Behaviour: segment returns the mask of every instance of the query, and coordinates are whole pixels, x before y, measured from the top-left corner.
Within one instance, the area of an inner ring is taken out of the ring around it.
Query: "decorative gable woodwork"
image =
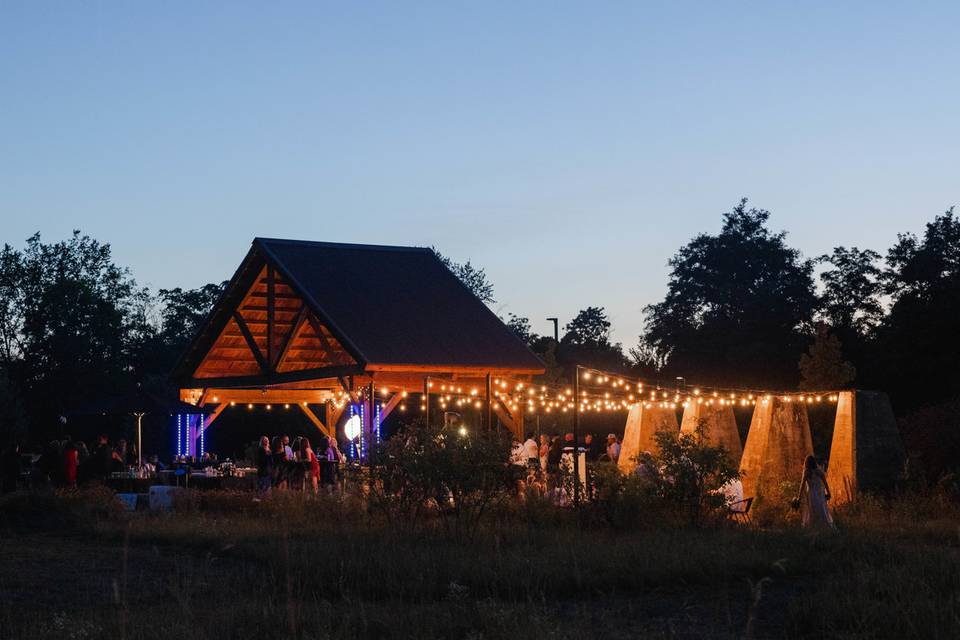
[[[303,300],[284,279],[269,266],[265,266],[262,270],[201,362],[193,376],[198,379],[236,377],[307,370],[333,366],[349,366],[357,363],[310,310]]]

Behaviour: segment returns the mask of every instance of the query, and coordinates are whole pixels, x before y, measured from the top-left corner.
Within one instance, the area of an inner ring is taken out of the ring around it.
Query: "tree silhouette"
[[[839,390],[847,387],[856,378],[856,368],[843,358],[841,342],[835,335],[830,334],[826,326],[821,324],[817,328],[817,334],[807,353],[802,354],[799,361],[799,367],[801,374],[800,388],[806,390]]]
[[[787,246],[784,232],[772,233],[766,226],[770,212],[747,207],[744,199],[725,216],[719,235],[700,234],[683,247],[669,262],[671,269],[667,295],[662,302],[648,306],[644,341],[658,353],[666,354],[669,372],[718,384],[738,383],[761,386],[794,386],[797,381],[796,363],[809,338],[818,301],[813,286],[811,261],[802,259],[798,251]]]

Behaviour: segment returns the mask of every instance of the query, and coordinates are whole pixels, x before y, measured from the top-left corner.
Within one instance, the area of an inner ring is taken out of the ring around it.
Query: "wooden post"
[[[430,409],[429,388],[430,380],[429,376],[425,376],[423,383],[423,397],[422,399],[424,407],[424,421],[426,426],[429,426],[430,422]]]
[[[139,412],[135,414],[137,421],[137,442],[138,464],[138,469],[142,468],[142,418],[145,414],[143,412]]]
[[[579,388],[580,372],[581,368],[578,364],[575,368],[575,378],[573,386],[575,401],[575,407],[573,419],[573,472],[574,494],[574,506],[579,508],[580,500],[579,450],[580,405],[580,392]]]
[[[485,421],[485,425],[488,432],[492,430],[493,400],[492,393],[492,378],[491,373],[487,372],[485,380],[486,394]]]
[[[367,408],[365,415],[366,418],[364,427],[366,435],[367,451],[367,458],[368,464],[371,457],[372,449],[375,444],[374,439],[375,413],[375,383],[371,380],[368,389],[368,397],[366,402]]]

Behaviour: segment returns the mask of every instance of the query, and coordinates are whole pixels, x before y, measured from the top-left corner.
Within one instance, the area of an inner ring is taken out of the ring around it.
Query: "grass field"
[[[620,532],[538,502],[501,509],[470,540],[452,539],[429,525],[407,532],[392,529],[351,500],[305,499],[299,495],[280,495],[259,504],[240,494],[197,495],[173,514],[123,513],[112,507],[108,493],[96,492],[63,497],[46,494],[17,494],[0,499],[0,638],[710,638],[960,638],[960,510],[934,498],[902,498],[889,502],[867,501],[838,513],[839,533],[809,536],[788,523],[751,527],[715,526],[703,529],[644,525]]]

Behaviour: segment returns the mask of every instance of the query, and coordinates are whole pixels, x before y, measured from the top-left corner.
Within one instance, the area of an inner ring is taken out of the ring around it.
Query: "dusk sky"
[[[484,267],[495,286],[497,312],[529,316],[538,332],[549,332],[546,316],[559,315],[563,323],[587,305],[605,306],[613,317],[615,338],[632,347],[643,325],[642,308],[664,295],[670,255],[698,232],[716,232],[725,213],[742,197],[773,212],[771,224],[809,257],[841,244],[885,251],[902,231],[921,232],[925,223],[960,199],[960,3],[602,2],[348,3],[52,3],[0,2],[0,240],[19,247],[35,231],[54,242],[76,228],[113,245],[115,258],[151,287],[197,286],[229,277],[256,236],[383,244],[434,245],[454,259]]]

